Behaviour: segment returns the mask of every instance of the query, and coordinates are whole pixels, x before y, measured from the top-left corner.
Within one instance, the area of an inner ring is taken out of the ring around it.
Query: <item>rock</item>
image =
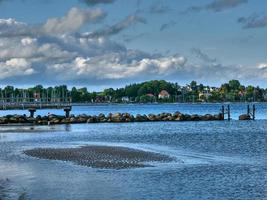
[[[60,124],[61,120],[57,118],[53,118],[50,120],[50,124]]]
[[[214,118],[214,120],[223,120],[224,119],[222,114],[217,114],[213,116]]]
[[[110,120],[111,118],[111,122],[117,122],[115,123],[122,122],[122,114],[120,113],[114,113],[116,114],[112,114]]]
[[[76,122],[79,123],[87,123],[88,118],[86,117],[87,118],[83,117],[78,117],[80,118],[76,118]]]
[[[184,121],[191,121],[191,115],[185,114],[184,117]]]
[[[215,119],[213,115],[209,114],[205,114],[207,115],[201,116],[201,120],[204,121],[210,121]]]
[[[80,118],[88,120],[87,119],[90,117],[88,115],[84,114],[79,114],[81,115],[77,115],[76,118]]]
[[[24,115],[12,115],[14,116],[9,116],[8,122],[11,123],[26,123],[27,121],[26,116]]]
[[[191,116],[191,120],[194,121],[200,121],[200,119],[201,119],[199,115],[195,114],[194,114],[192,115]]]
[[[166,117],[167,121],[173,121],[174,120],[173,116],[170,115]]]
[[[65,124],[70,124],[70,118],[66,118],[60,121],[62,122],[60,123]]]
[[[104,119],[106,118],[104,114],[102,113],[101,112],[98,116],[98,118],[99,120]]]
[[[143,116],[139,114],[137,114],[135,118],[135,121],[138,122],[144,122]]]
[[[73,123],[77,123],[76,118],[74,117],[70,117],[70,123],[75,124]]]
[[[250,115],[246,114],[241,115],[239,116],[239,120],[251,120],[251,119]]]
[[[27,120],[28,123],[34,123],[38,120],[36,118],[28,117]],[[40,121],[41,121],[41,120],[40,119]]]
[[[181,113],[177,111],[178,112],[176,112],[172,115],[174,118],[174,119],[178,118],[181,114]]]
[[[8,118],[2,117],[0,119],[0,124],[7,124],[8,122]]]
[[[95,118],[92,117],[88,118],[87,123],[94,123],[94,119]]]
[[[184,121],[185,119],[185,115],[180,113],[174,120],[177,121]]]
[[[158,120],[157,116],[153,114],[149,114],[148,117],[147,117],[149,121],[158,121]]]

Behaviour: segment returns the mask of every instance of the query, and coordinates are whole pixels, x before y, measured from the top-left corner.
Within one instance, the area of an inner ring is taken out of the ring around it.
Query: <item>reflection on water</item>
[[[26,199],[138,199],[217,199],[267,199],[267,119],[248,122],[235,121],[215,122],[168,122],[117,124],[83,124],[51,126],[0,127],[0,180],[9,180],[8,184],[0,184],[0,196],[1,194],[1,187],[5,186],[5,199],[15,199],[23,194]],[[91,144],[100,145],[122,146],[162,153],[177,157],[178,162],[159,164],[155,167],[139,169],[111,170],[92,169],[87,167],[79,166],[67,162],[46,160],[32,158],[22,154],[23,150],[38,147],[73,147]],[[162,106],[162,111],[175,108]],[[143,112],[156,108],[147,106]],[[208,110],[197,110],[197,113],[210,111]],[[109,106],[100,109],[109,110]],[[139,113],[141,108],[135,107]],[[110,109],[115,112],[116,107]],[[89,110],[86,112],[98,112]],[[117,106],[118,111],[122,108]],[[157,107],[156,112],[161,108]]]
[[[48,126],[44,126],[24,125],[14,125],[10,124],[12,125],[1,125],[0,128],[0,134],[3,133],[23,133],[23,132],[27,133],[32,132],[32,133],[37,132],[35,133],[45,132],[62,131],[69,131],[71,130],[71,126],[66,124],[67,125],[58,126],[52,125]]]

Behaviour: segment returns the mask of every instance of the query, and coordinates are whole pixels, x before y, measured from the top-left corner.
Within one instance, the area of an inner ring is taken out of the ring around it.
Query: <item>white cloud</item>
[[[34,30],[25,23],[19,22],[14,19],[8,18],[10,19],[0,19],[0,37],[8,37],[8,38],[16,36],[21,36],[26,35],[33,34]]]
[[[100,34],[94,37],[85,37],[89,34],[78,33],[79,29],[84,25],[100,18],[104,15],[103,11],[97,9],[89,10],[81,10],[73,7],[68,14],[61,18],[50,19],[42,25],[34,27],[17,21],[12,19],[0,19],[0,78],[3,82],[11,78],[21,77],[17,80],[26,83],[30,80],[34,83],[47,83],[48,81],[53,84],[61,82],[67,83],[70,82],[77,84],[97,84],[105,82],[112,83],[112,81],[127,81],[125,80],[137,81],[151,79],[192,79],[212,79],[218,81],[222,79],[222,77],[226,80],[233,78],[248,79],[252,78],[265,79],[267,76],[264,69],[267,65],[262,63],[255,67],[248,67],[235,65],[229,66],[215,63],[212,58],[198,50],[198,57],[202,58],[203,62],[195,64],[188,61],[184,56],[178,55],[166,56],[158,54],[152,54],[136,50],[128,49],[123,45],[111,40],[108,35],[117,33],[140,20],[140,19],[133,16],[126,19],[105,30],[104,34]]]
[[[26,38],[22,38],[21,41],[22,45],[27,46],[27,45],[31,45],[37,41],[37,39],[36,38],[24,37]]]
[[[67,63],[57,64],[48,67],[48,72],[55,74],[59,74],[58,78],[62,78],[66,80],[70,80],[79,78],[91,78],[100,80],[107,79],[113,80],[114,79],[124,79],[137,77],[144,76],[162,76],[169,75],[176,72],[180,68],[185,64],[186,60],[184,57],[178,56],[167,57],[153,58],[144,58],[140,60],[134,59],[129,62],[127,60],[127,55],[118,53],[105,54],[107,55],[98,56],[90,58],[78,57],[71,63]]]
[[[62,34],[73,33],[77,31],[84,25],[87,23],[93,22],[97,20],[102,19],[106,15],[104,11],[101,9],[88,9],[84,10],[79,8],[73,7],[68,13],[67,15],[61,18],[54,18],[48,19],[46,23],[42,27],[44,32],[50,34]]]
[[[29,63],[26,59],[20,58],[15,58],[8,60],[5,62],[0,62],[0,80],[1,80],[15,76],[22,76],[31,75],[35,72],[33,68],[31,67],[31,63]]]

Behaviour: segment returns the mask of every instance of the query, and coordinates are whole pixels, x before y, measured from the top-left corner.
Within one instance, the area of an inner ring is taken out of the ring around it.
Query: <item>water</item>
[[[267,120],[263,117],[267,110],[267,104],[258,104],[257,118],[261,120],[247,121],[185,122],[166,122],[118,124],[83,124],[51,126],[23,127],[0,127],[0,200],[2,191],[6,199],[15,199],[22,195],[25,199],[42,199],[46,200],[55,199],[131,199],[135,200],[144,199],[233,199],[267,199]],[[36,147],[70,147],[91,144],[123,146],[163,153],[177,158],[177,162],[162,164],[157,164],[153,167],[139,169],[111,170],[93,169],[72,164],[68,162],[45,160],[28,157],[20,153],[25,149],[30,149]],[[221,105],[208,104],[200,105],[179,104],[175,105],[168,104],[166,105],[122,105],[75,107],[73,112],[92,114],[115,112],[147,113],[172,112],[179,110],[188,113],[217,113]],[[232,106],[234,118],[246,111],[246,105],[236,104]],[[1,183],[5,188],[1,190]],[[48,111],[40,111],[44,113]]]
[[[164,112],[168,112],[173,113],[179,111],[185,114],[217,114],[221,111],[222,104],[182,104],[179,103],[175,104],[130,104],[104,105],[98,104],[100,105],[78,106],[74,106],[71,113],[76,115],[82,113],[86,114],[91,115],[102,113],[106,114],[120,112],[128,112],[134,115],[139,114],[158,114]],[[238,119],[239,115],[247,113],[247,103],[235,103],[231,105],[231,118]],[[256,119],[267,119],[267,103],[256,103]],[[46,115],[49,113],[64,115],[63,109],[55,110],[43,109],[45,110],[37,110],[36,115]],[[29,112],[26,110],[11,110],[7,111],[3,110],[5,111],[0,111],[0,117],[9,114],[24,114],[29,115]]]

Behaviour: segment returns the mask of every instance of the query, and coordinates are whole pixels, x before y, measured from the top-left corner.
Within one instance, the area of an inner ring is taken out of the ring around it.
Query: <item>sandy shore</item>
[[[43,159],[70,161],[80,165],[86,166],[94,168],[111,169],[139,168],[144,167],[153,166],[145,163],[150,162],[169,162],[174,160],[174,158],[162,154],[134,149],[123,147],[99,146],[84,146],[77,148],[59,148],[55,149],[51,148],[40,148],[29,150],[23,151],[26,155]]]

